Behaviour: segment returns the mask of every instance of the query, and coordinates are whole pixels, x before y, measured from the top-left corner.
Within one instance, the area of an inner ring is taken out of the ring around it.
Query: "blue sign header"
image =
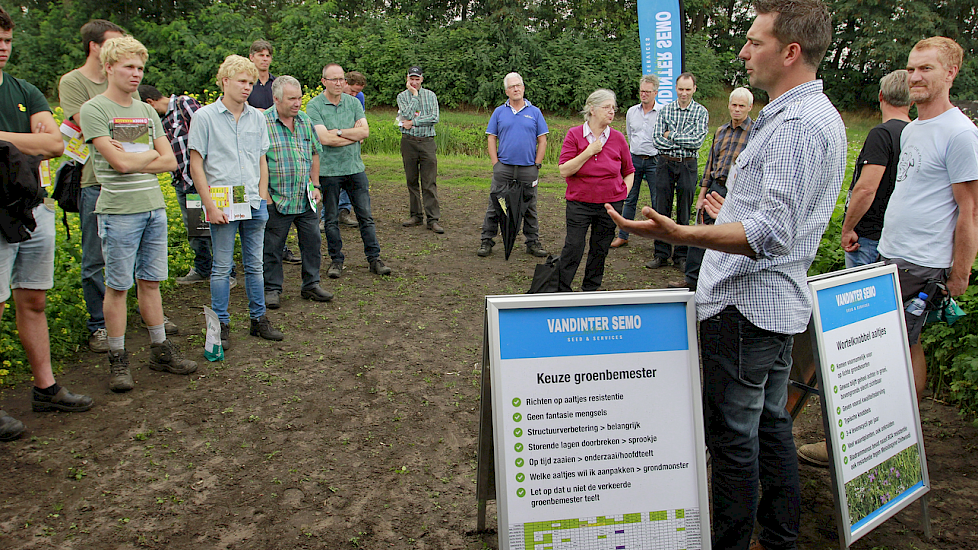
[[[661,80],[656,100],[663,105],[676,100],[675,80],[683,71],[683,20],[680,0],[638,0],[637,9],[641,46],[642,74],[656,74]]]
[[[897,307],[892,275],[887,274],[817,291],[820,319],[823,333],[831,330],[886,313],[894,311]]]
[[[500,352],[501,359],[515,359],[685,350],[689,349],[685,303],[665,303],[521,309],[499,309]]]

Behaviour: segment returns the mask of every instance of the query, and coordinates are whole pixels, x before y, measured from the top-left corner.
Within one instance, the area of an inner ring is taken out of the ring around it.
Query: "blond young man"
[[[285,336],[272,326],[265,313],[263,266],[264,229],[268,218],[268,167],[265,155],[270,146],[267,124],[262,112],[246,103],[260,72],[251,61],[241,56],[231,55],[224,60],[217,74],[217,83],[223,92],[219,100],[198,110],[194,116],[189,139],[191,175],[209,219],[213,252],[211,280],[211,306],[220,319],[222,347],[229,350],[230,319],[228,311],[231,266],[233,261],[235,235],[240,233],[246,292],[249,300],[250,334],[270,340],[282,340]],[[245,200],[250,204],[250,219],[232,221],[215,203],[210,194],[210,186],[243,187]]]
[[[178,374],[190,374],[197,369],[196,363],[183,358],[177,347],[166,337],[159,282],[168,278],[167,259],[167,219],[164,199],[155,174],[175,170],[177,164],[157,113],[152,107],[131,97],[141,82],[148,53],[145,47],[131,36],[109,39],[101,48],[100,57],[108,84],[106,91],[85,103],[80,110],[82,131],[93,148],[93,164],[96,178],[102,189],[95,207],[106,266],[106,292],[103,306],[108,336],[110,374],[109,388],[115,392],[130,391],[134,386],[125,345],[128,289],[135,283],[142,317],[148,329],[151,343],[150,368]]]

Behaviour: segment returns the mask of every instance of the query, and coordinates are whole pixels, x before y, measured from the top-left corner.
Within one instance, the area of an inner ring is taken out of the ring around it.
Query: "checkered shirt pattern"
[[[728,193],[716,224],[742,222],[750,246],[756,253],[756,258],[708,250],[705,255],[696,295],[698,319],[705,320],[732,304],[758,328],[783,334],[800,334],[807,327],[811,312],[811,297],[807,287],[807,273],[834,208],[844,177],[847,146],[844,124],[838,112],[822,92],[822,80],[814,80],[795,87],[765,106],[754,123],[745,149],[738,156],[727,182]]]
[[[749,116],[739,125],[732,128],[732,121],[723,125],[716,131],[704,170],[701,187],[707,187],[711,180],[726,179],[733,163],[746,146],[752,122]]]
[[[294,119],[295,133],[282,123],[275,108],[269,108],[264,113],[268,126],[270,147],[266,154],[269,170],[269,192],[278,212],[282,214],[300,214],[311,208],[307,195],[307,185],[311,178],[318,178],[318,174],[311,174],[313,156],[321,153],[322,149],[311,120],[307,114],[300,111]]]
[[[413,124],[411,129],[400,128],[402,133],[416,137],[434,137],[436,134],[434,126],[439,120],[439,106],[436,94],[426,88],[421,87],[415,97],[410,91],[405,90],[398,94],[397,99],[399,114],[403,119],[412,120]]]
[[[178,164],[177,170],[171,173],[173,186],[183,192],[191,191],[194,186],[190,173],[189,162],[189,152],[188,143],[190,126],[193,115],[201,106],[193,97],[172,95],[169,101],[167,112],[161,122],[165,133],[170,143]]]
[[[709,114],[706,108],[693,100],[686,109],[681,109],[677,100],[663,107],[656,118],[652,133],[653,137],[653,142],[658,151],[662,155],[684,158],[698,158],[698,151],[703,143],[708,132]],[[668,138],[663,135],[667,130],[671,133]]]

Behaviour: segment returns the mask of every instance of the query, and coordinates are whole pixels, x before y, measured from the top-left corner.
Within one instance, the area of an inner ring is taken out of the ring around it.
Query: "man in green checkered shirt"
[[[302,92],[300,84],[295,78],[283,74],[272,83],[273,107],[264,111],[268,129],[270,147],[266,155],[269,173],[269,194],[271,201],[268,206],[269,218],[265,225],[263,260],[265,305],[269,309],[279,309],[284,276],[282,263],[285,243],[291,226],[295,224],[302,263],[302,298],[319,302],[328,302],[334,296],[320,287],[321,245],[316,206],[322,199],[318,183],[321,148],[310,117],[301,111]]]

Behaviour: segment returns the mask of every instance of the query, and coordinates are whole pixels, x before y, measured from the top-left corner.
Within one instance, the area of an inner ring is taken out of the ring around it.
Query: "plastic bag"
[[[219,319],[216,313],[208,307],[204,306],[204,312],[206,320],[206,331],[204,351],[204,357],[209,361],[220,361],[224,360],[224,351],[221,342],[221,328]]]

